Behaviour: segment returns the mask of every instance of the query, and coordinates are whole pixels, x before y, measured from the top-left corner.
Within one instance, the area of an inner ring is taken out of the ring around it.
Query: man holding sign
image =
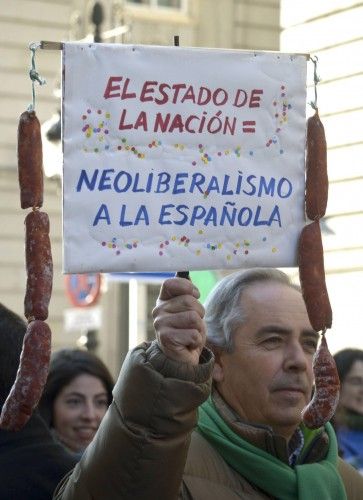
[[[360,499],[363,493],[363,479],[355,470],[338,458],[336,439],[330,423],[317,430],[309,430],[301,423],[301,412],[310,400],[313,384],[312,360],[318,344],[318,335],[311,327],[300,291],[283,272],[273,269],[253,269],[232,274],[224,279],[211,292],[204,308],[198,300],[199,292],[191,282],[183,278],[174,278],[164,282],[153,314],[157,340],[139,346],[128,354],[114,390],[114,399],[93,441],[71,475],[63,480],[55,495],[56,499],[115,499],[171,500],[176,498],[202,500],[246,498],[253,499]]]

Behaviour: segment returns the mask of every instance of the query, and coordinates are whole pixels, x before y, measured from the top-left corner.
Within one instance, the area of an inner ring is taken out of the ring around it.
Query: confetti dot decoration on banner
[[[162,142],[159,140],[153,140],[152,142],[148,144],[148,146],[150,149],[159,147],[160,145],[161,147]]]
[[[161,257],[164,253],[165,249],[167,249],[168,245],[170,244],[169,240],[165,240],[159,245],[160,251],[159,249],[159,254]]]
[[[234,254],[232,255],[238,255],[238,253],[242,253],[243,255],[247,255],[250,253],[250,249],[249,248],[251,244],[251,241],[245,239],[242,243],[239,242],[235,243],[234,247],[235,247],[232,253]]]
[[[187,247],[190,241],[189,237],[188,239],[185,235],[180,238],[179,244],[183,244],[186,248]]]
[[[223,247],[223,243],[219,242],[220,243],[208,243],[206,244],[206,248],[211,251],[221,250]]]
[[[185,247],[188,247],[190,242],[190,238],[189,238],[185,235],[178,237],[174,235],[169,238],[170,239],[163,240],[163,241],[159,243],[158,252],[159,256],[163,256],[170,245],[175,244],[181,245]]]
[[[106,241],[104,240],[100,243],[102,247],[115,251],[115,255],[120,255],[122,249],[131,250],[136,249],[138,246],[139,241],[137,240],[132,240],[131,242],[127,242],[122,244],[117,244],[117,238],[113,237],[110,241]]]
[[[104,145],[100,144],[96,146],[89,141],[92,138],[99,143],[103,143],[107,137],[109,133],[108,122],[106,121],[110,118],[111,114],[100,109],[93,111],[89,107],[81,118],[83,123],[81,129],[87,141],[83,147],[83,151],[87,152],[91,152],[98,153],[105,150],[109,150],[109,144],[105,143]]]
[[[139,159],[144,159],[146,155],[139,150],[138,150],[136,146],[132,145],[130,145],[125,137],[124,137],[120,140],[122,144],[117,146],[117,150],[120,151],[126,151],[131,153],[136,157]]]
[[[212,161],[213,160],[213,156],[210,152],[206,151],[206,147],[199,143],[198,148],[198,152],[200,153],[199,160],[206,165]],[[229,149],[217,151],[218,152],[214,155],[217,157],[227,156],[229,155],[233,152],[238,158],[241,157],[241,146],[237,146],[234,150]],[[190,163],[194,166],[198,165],[197,164],[197,161],[194,160]],[[179,146],[181,145],[175,145],[176,146],[174,147]]]
[[[252,241],[246,239],[234,243],[232,249],[229,244],[222,242],[209,241],[208,243],[200,242],[200,238],[206,231],[202,229],[197,229],[196,233],[199,237],[197,239],[200,243],[202,247],[189,249],[191,242],[191,236],[183,235],[181,236],[173,235],[160,241],[157,247],[157,252],[159,256],[170,256],[168,249],[174,246],[183,247],[197,256],[203,256],[203,251],[214,253],[216,252],[224,254],[224,258],[229,262],[234,258],[241,256],[248,257],[251,252]],[[122,242],[116,237],[114,237],[109,240],[104,240],[100,243],[103,248],[113,251],[117,255],[119,255],[126,251],[136,250],[139,246],[139,240],[133,240]],[[278,251],[277,247],[273,246],[271,249],[271,253],[277,253]],[[265,235],[260,241],[266,243],[268,239]]]
[[[275,134],[279,134],[281,131],[283,126],[288,123],[288,110],[292,109],[292,105],[288,103],[286,96],[287,96],[286,86],[281,84],[280,89],[280,94],[279,99],[274,99],[272,104],[275,109],[274,115],[276,122]],[[275,135],[266,139],[266,147],[269,147],[274,144],[278,144],[278,139],[276,135]],[[281,148],[279,148],[279,153],[283,155],[284,150]]]
[[[226,242],[200,241],[200,237],[205,233],[205,229],[195,229],[198,236],[197,240],[201,244],[201,248],[195,248],[195,241],[194,248],[189,249],[191,242],[191,236],[183,235],[181,236],[173,235],[160,241],[157,247],[158,256],[168,256],[168,249],[173,246],[182,247],[190,251],[197,256],[203,256],[203,249],[210,253],[221,252],[229,263],[233,258],[237,258],[242,256],[246,257],[250,255],[252,250],[253,242],[247,239],[235,242],[231,248]],[[100,243],[103,248],[113,251],[117,256],[126,251],[136,250],[139,246],[139,240],[133,240],[122,242],[117,237],[113,237],[109,240],[104,240]],[[270,252],[274,254],[278,252],[277,246],[272,246]],[[267,236],[263,236],[260,241],[264,243],[268,242]]]
[[[200,158],[204,164],[208,164],[212,160],[211,156],[206,153],[204,153]]]

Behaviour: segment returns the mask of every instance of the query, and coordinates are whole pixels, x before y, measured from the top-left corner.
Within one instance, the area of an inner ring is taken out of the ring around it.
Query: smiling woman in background
[[[57,438],[66,448],[76,453],[82,453],[92,440],[108,407],[112,400],[113,380],[106,366],[97,356],[87,351],[76,349],[64,349],[53,353],[46,385],[39,406],[40,413]]]

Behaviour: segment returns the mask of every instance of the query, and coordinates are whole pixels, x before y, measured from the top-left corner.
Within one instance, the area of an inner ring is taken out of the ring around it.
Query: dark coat
[[[77,459],[54,440],[48,428],[36,411],[23,429],[17,432],[0,430],[0,500],[50,500],[57,484],[66,473],[77,463]]]
[[[210,392],[213,363],[213,355],[206,348],[202,354],[202,362],[197,367],[167,359],[154,342],[150,345],[145,343],[131,351],[124,362],[119,379],[114,388],[114,400],[107,412],[92,443],[88,447],[78,465],[59,485],[54,496],[55,500],[234,500],[241,498],[252,500],[269,500],[269,496],[259,490],[231,468],[205,439],[193,431],[197,421],[197,407],[206,400]],[[348,500],[363,500],[363,477],[349,465],[339,461],[338,468],[346,488]],[[254,443],[267,448],[281,459],[288,459],[285,440],[254,431]],[[322,441],[320,448],[325,447]]]

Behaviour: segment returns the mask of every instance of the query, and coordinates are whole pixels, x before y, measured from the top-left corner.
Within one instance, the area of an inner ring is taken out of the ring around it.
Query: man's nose
[[[293,342],[287,346],[285,356],[285,369],[287,370],[302,371],[306,371],[307,367],[308,360],[303,348],[299,342]]]

